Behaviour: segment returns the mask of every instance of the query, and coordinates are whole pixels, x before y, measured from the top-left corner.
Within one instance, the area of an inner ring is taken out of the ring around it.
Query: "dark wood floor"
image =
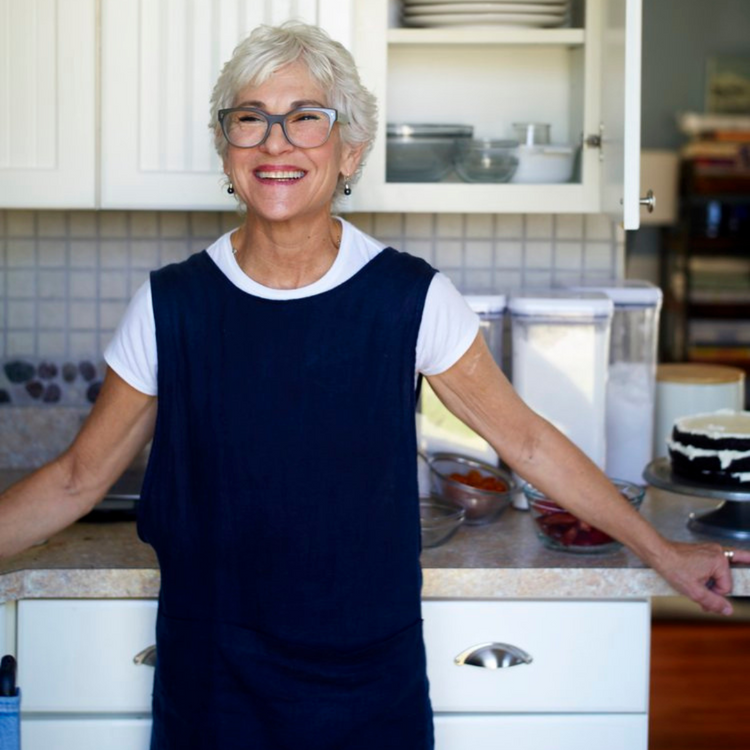
[[[652,628],[649,750],[750,750],[750,622],[734,622],[718,618],[710,620],[654,620]]]

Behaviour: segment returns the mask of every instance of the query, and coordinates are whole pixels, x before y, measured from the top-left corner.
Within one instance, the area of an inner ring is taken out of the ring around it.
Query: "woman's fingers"
[[[733,608],[727,597],[732,591],[732,575],[730,567],[730,558],[719,544],[690,544],[671,542],[672,549],[675,553],[661,573],[676,589],[693,599],[706,612],[728,615],[732,614]],[[750,552],[743,550],[734,550],[731,559],[732,563],[750,562]]]

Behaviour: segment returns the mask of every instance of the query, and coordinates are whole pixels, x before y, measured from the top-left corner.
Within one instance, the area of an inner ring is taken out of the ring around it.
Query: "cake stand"
[[[701,513],[690,513],[687,525],[689,529],[695,532],[739,540],[750,540],[750,490],[741,490],[735,487],[694,483],[673,474],[668,457],[661,457],[652,461],[644,470],[643,477],[647,482],[655,487],[676,493],[720,500],[720,504],[715,509]]]

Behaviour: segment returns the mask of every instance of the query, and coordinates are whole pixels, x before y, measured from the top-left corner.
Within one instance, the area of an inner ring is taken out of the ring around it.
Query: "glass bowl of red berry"
[[[495,520],[511,503],[513,494],[519,489],[510,473],[477,459],[455,453],[442,452],[433,454],[428,459],[431,483],[433,493],[450,503],[462,507],[465,511],[464,524],[469,525],[485,524]]]
[[[621,549],[622,544],[601,530],[581,520],[558,504],[552,499],[527,483],[523,488],[537,531],[537,536],[548,549],[583,554],[612,552]],[[616,479],[610,479],[619,492],[634,508],[639,509],[645,494],[644,488],[628,481]]]

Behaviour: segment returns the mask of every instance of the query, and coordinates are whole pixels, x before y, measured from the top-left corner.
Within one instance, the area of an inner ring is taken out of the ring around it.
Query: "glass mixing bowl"
[[[522,487],[537,528],[537,535],[547,548],[562,551],[583,554],[611,552],[621,549],[622,544],[604,532],[582,521],[529,484]],[[609,479],[635,509],[640,508],[645,492],[644,488],[627,481],[616,479]]]
[[[504,183],[509,181],[513,176],[518,166],[518,142],[513,140],[467,139],[458,143],[455,159],[455,168],[461,179],[467,182]]]
[[[391,182],[431,182],[440,181],[452,170],[457,143],[462,140],[470,139],[473,133],[473,126],[446,124],[388,124],[387,129],[386,154],[386,181]]]
[[[465,524],[470,525],[484,524],[495,520],[512,501],[512,497],[517,488],[510,474],[498,468],[467,456],[446,452],[433,454],[429,460],[433,492],[448,502],[464,508],[466,513]]]

